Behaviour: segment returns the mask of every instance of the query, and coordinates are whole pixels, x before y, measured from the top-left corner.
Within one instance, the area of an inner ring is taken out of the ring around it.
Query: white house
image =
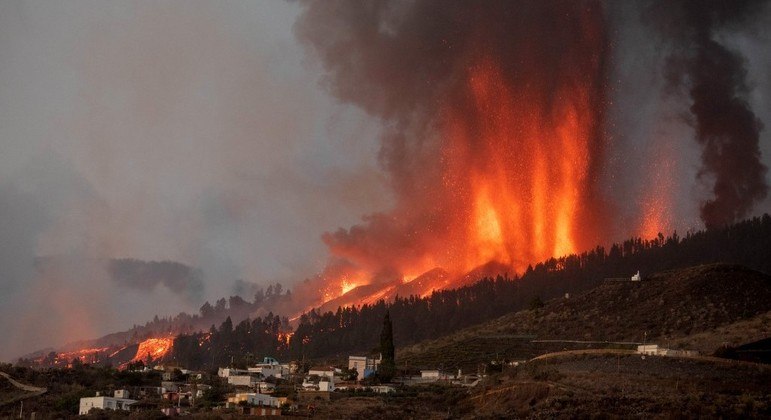
[[[439,370],[421,370],[421,380],[426,381],[430,381],[447,380],[452,379],[450,375],[446,373]]]
[[[310,374],[305,378],[302,384],[303,389],[310,390],[326,391],[330,392],[335,390],[335,384],[334,375],[319,375],[320,370],[311,370],[317,373]]]
[[[364,356],[349,356],[349,360],[348,369],[356,370],[358,374],[357,379],[361,380],[368,377],[372,375],[376,372],[379,365],[382,359],[380,357],[376,359]]]
[[[318,383],[318,389],[319,391],[323,391],[330,392],[335,390],[334,383],[333,379],[327,378],[321,378],[319,382]]]
[[[641,275],[639,269],[636,274],[631,277],[631,281],[641,281]]]
[[[101,396],[97,394],[95,397],[80,398],[80,403],[79,414],[82,415],[88,414],[89,411],[94,408],[116,410],[123,410],[128,411],[131,405],[137,402],[136,400],[125,398],[110,397],[106,396]],[[116,395],[117,393],[125,390],[116,391]]]
[[[375,385],[377,386],[372,386],[369,388],[376,393],[381,394],[387,394],[393,392],[395,392],[395,388],[391,386],[383,385]]]
[[[309,371],[308,375],[312,376],[313,375],[317,375],[320,377],[326,377],[333,378],[337,370],[333,367],[323,366],[318,366],[316,367],[312,367]]]
[[[257,375],[232,375],[227,377],[228,384],[236,386],[240,386],[253,387],[261,381]]]
[[[219,368],[218,371],[218,376],[221,377],[226,378],[230,376],[237,375],[249,375],[249,370],[230,368]]]
[[[637,348],[637,353],[645,355],[659,355],[663,349],[659,349],[658,345],[654,344],[650,344],[646,345],[638,345]]]
[[[290,372],[290,368],[288,364],[280,365],[282,364],[258,364],[253,367],[248,368],[248,371],[252,373],[258,373],[266,377],[272,376],[276,378],[281,378],[287,376]]]
[[[228,398],[228,403],[236,405],[241,402],[245,402],[249,405],[256,406],[281,407],[281,399],[267,395],[263,394],[255,393],[237,393],[235,396]]]
[[[647,355],[668,356],[673,357],[696,356],[699,354],[698,351],[690,350],[678,350],[672,349],[662,348],[655,344],[651,344],[647,345],[637,345],[637,353]]]

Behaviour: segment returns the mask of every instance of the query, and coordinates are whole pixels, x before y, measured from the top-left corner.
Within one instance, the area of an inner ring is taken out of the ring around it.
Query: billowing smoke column
[[[380,158],[389,175],[396,201],[391,211],[366,217],[365,223],[324,235],[335,261],[322,276],[335,281],[333,295],[360,283],[406,281],[438,266],[452,273],[464,273],[492,260],[519,272],[532,262],[595,245],[602,235],[602,203],[595,189],[603,161],[605,145],[602,131],[609,43],[600,2],[567,0],[525,1],[338,1],[308,2],[295,28],[296,34],[322,62],[327,71],[324,83],[339,100],[354,104],[383,121]]]
[[[702,147],[702,167],[698,176],[714,183],[713,189],[714,197],[701,204],[701,217],[708,228],[717,227],[737,221],[748,215],[754,205],[766,198],[768,187],[765,178],[767,169],[761,161],[759,146],[759,134],[763,126],[751,109],[745,98],[748,91],[744,59],[738,52],[730,50],[718,40],[720,31],[738,28],[757,16],[767,0],[666,0],[653,3],[649,18],[671,44],[673,51],[667,63],[667,73],[673,86],[686,88],[692,101],[690,110],[697,141]]]

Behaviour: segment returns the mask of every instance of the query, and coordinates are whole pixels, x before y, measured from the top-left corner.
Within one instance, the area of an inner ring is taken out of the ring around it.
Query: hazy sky
[[[89,336],[186,309],[195,310],[202,303],[160,287],[152,294],[122,289],[108,282],[99,268],[43,280],[32,268],[34,256],[67,256],[79,259],[127,257],[149,260],[174,260],[205,269],[204,299],[229,296],[236,278],[259,283],[280,281],[287,285],[319,270],[325,262],[325,248],[319,237],[325,230],[354,223],[363,214],[389,205],[389,197],[377,166],[377,143],[373,122],[356,109],[339,105],[318,86],[319,70],[305,58],[291,31],[299,5],[280,1],[236,2],[186,1],[184,7],[167,1],[0,1],[0,265],[0,359],[31,348]],[[33,333],[21,328],[22,322],[40,329]]]
[[[0,1],[0,360],[75,339],[90,338],[183,310],[196,311],[203,301],[231,295],[236,279],[262,284],[279,281],[289,287],[324,268],[328,256],[321,234],[358,223],[363,215],[394,206],[388,175],[378,164],[381,123],[352,104],[339,102],[322,85],[325,68],[298,42],[292,29],[304,3],[289,1],[18,1]],[[607,131],[610,144],[603,184],[617,217],[609,221],[619,241],[639,230],[640,197],[653,190],[672,199],[669,229],[701,228],[697,204],[710,191],[695,179],[699,166],[699,149],[682,115],[688,108],[685,99],[666,95],[661,74],[666,51],[639,20],[640,9],[625,2],[609,2],[608,17],[613,44]],[[768,29],[771,17],[767,9],[745,33],[725,35],[723,41],[746,56],[751,104],[767,128],[761,134],[762,162],[771,166],[771,60]],[[102,262],[109,257],[175,261],[203,269],[203,290],[171,290],[160,284],[150,293],[111,282]],[[41,270],[34,267],[36,257],[57,257],[56,270]],[[771,211],[771,198],[765,199],[752,214]]]

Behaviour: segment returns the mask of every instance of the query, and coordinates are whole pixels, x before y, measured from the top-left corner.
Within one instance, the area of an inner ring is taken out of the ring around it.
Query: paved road
[[[633,350],[609,349],[585,349],[583,350],[571,350],[544,354],[531,359],[531,361],[541,360],[572,355],[600,354],[612,354],[629,355],[638,354]]]

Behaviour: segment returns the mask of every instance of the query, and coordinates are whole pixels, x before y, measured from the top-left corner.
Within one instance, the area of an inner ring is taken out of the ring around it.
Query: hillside
[[[567,355],[512,368],[491,378],[486,386],[475,389],[472,396],[461,404],[475,417],[524,416],[532,418],[573,418],[587,415],[596,416],[659,418],[681,417],[685,412],[687,417],[727,417],[762,418],[771,414],[770,400],[767,387],[771,377],[771,369],[764,366],[716,360],[698,360],[664,357],[641,357],[637,355]]]
[[[507,368],[486,378],[473,388],[438,384],[417,385],[386,396],[356,396],[315,402],[317,417],[341,419],[390,419],[413,418],[429,419],[530,418],[768,418],[771,413],[771,397],[768,393],[768,384],[771,379],[771,367],[712,358],[643,357],[619,351],[595,354],[551,354],[549,358]]]
[[[373,350],[377,345],[383,317],[389,310],[394,324],[394,343],[401,348],[431,339],[437,339],[527,308],[535,301],[553,299],[569,293],[574,298],[599,286],[624,289],[624,285],[602,285],[604,278],[630,275],[641,268],[645,274],[722,261],[742,265],[767,273],[771,272],[768,250],[771,246],[771,216],[765,215],[718,229],[688,233],[682,238],[675,233],[648,240],[633,238],[606,248],[599,246],[581,253],[548,259],[509,277],[504,268],[492,262],[479,267],[460,279],[451,280],[442,269],[433,269],[383,295],[372,285],[360,286],[319,308],[300,315],[292,324],[281,310],[295,304],[295,297],[278,284],[256,292],[252,303],[238,296],[203,304],[198,315],[180,314],[172,318],[156,318],[147,324],[92,340],[72,344],[57,350],[68,354],[61,357],[49,350],[34,353],[19,363],[32,366],[51,366],[50,361],[67,364],[75,353],[95,354],[94,349],[103,349],[97,356],[83,359],[87,363],[114,363],[101,356],[151,339],[178,336],[169,357],[192,368],[213,366],[220,361],[194,343],[209,342],[223,360],[245,362],[249,354],[298,359],[333,359]],[[574,322],[570,337],[581,338],[586,334],[584,320],[595,322],[611,313],[615,318],[604,320],[603,337],[619,336],[618,331],[634,330],[637,335],[627,335],[628,339],[642,340],[649,325],[627,325],[626,314],[618,312],[632,299],[637,299],[633,292],[647,293],[650,288],[643,286],[641,290],[631,289],[623,294],[616,307],[594,308],[595,312],[579,310],[551,314]],[[523,357],[544,352],[542,347],[562,349],[556,344],[531,349],[531,340],[526,338],[510,339],[510,335],[522,335],[521,331],[505,333],[496,331],[483,337],[477,337],[464,344],[469,353],[475,349],[474,360],[488,360],[492,357]],[[721,307],[725,302],[712,303],[715,307],[700,308],[697,294],[685,297],[692,300],[683,313],[662,324],[669,331],[648,333],[676,337],[688,334],[688,326],[703,322],[699,310],[713,311],[718,324],[723,325],[718,312],[722,310],[733,313],[738,307]],[[670,294],[646,308],[657,316],[661,315],[659,307],[669,305],[669,296],[679,296],[684,292],[673,288]],[[517,319],[530,336],[535,327],[528,319]],[[443,288],[423,296],[412,294],[429,286]],[[267,330],[255,327],[254,323],[263,324],[267,319],[270,326]],[[213,327],[223,330],[223,334],[211,334]]]
[[[550,300],[540,309],[519,311],[436,340],[422,343],[402,349],[397,355],[401,364],[414,366],[442,364],[447,367],[472,367],[475,363],[488,361],[494,358],[526,359],[541,353],[568,348],[605,347],[604,342],[655,342],[663,346],[686,347],[689,336],[706,335],[723,327],[739,322],[758,328],[765,328],[767,324],[750,322],[752,317],[761,317],[771,310],[771,276],[736,265],[712,264],[658,273],[641,282],[621,282],[607,281],[581,295]],[[589,341],[597,343],[578,343],[574,341]]]

